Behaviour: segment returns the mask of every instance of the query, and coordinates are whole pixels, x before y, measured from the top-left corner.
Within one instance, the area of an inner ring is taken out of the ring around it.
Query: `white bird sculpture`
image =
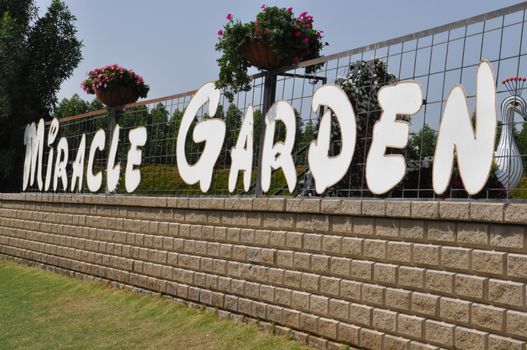
[[[508,78],[502,82],[507,88],[511,95],[504,100],[501,105],[502,125],[500,137],[495,154],[495,162],[497,166],[496,177],[508,191],[517,187],[523,175],[523,165],[522,156],[515,141],[513,132],[514,118],[516,112],[527,121],[527,102],[520,96],[525,82],[526,78],[515,77],[513,78]]]

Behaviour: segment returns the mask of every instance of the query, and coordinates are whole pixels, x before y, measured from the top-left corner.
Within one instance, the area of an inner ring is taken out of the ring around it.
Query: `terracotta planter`
[[[101,90],[95,89],[95,93],[98,99],[104,104],[108,106],[114,107],[119,106],[137,101],[138,95],[135,89],[130,87],[124,86],[114,88],[105,90]]]
[[[251,41],[244,46],[242,52],[243,57],[248,60],[251,64],[260,69],[269,70],[283,66],[284,64],[272,50],[272,49],[263,44],[261,41]]]

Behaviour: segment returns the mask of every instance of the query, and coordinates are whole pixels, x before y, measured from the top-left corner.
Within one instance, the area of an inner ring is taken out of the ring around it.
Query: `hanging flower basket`
[[[252,85],[252,80],[247,71],[252,65],[262,70],[270,70],[319,57],[322,48],[328,44],[322,40],[323,32],[313,28],[314,19],[304,11],[295,17],[292,8],[281,8],[274,6],[268,7],[263,5],[255,20],[244,23],[234,19],[230,13],[226,16],[227,22],[218,32],[218,41],[214,48],[222,54],[217,60],[220,69],[216,87],[223,90],[225,96],[232,102],[235,94],[241,91],[249,91]],[[322,67],[322,63],[304,67],[306,74],[313,73]]]
[[[111,89],[104,89],[100,90],[95,87],[95,94],[100,101],[104,104],[108,106],[114,107],[123,105],[137,101],[139,97],[137,92],[135,88],[124,86],[119,86]]]
[[[265,70],[271,70],[279,67],[284,65],[284,62],[280,60],[274,51],[259,40],[253,40],[244,45],[242,52],[243,57],[249,61],[252,65],[260,69]]]
[[[143,78],[131,70],[122,67],[115,64],[91,70],[88,74],[88,78],[82,82],[81,86],[86,93],[91,94],[95,94],[99,100],[107,106],[114,107],[134,102],[141,97],[146,97],[149,90],[149,86],[145,84]]]

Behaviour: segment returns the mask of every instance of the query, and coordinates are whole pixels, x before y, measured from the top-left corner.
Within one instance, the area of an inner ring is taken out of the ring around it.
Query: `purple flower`
[[[230,12],[229,14],[227,14],[226,18],[229,22],[230,21],[233,19],[233,16]]]
[[[217,34],[218,36],[222,36],[224,32],[221,28],[220,30],[218,30]]]
[[[291,7],[286,10],[290,13],[294,12],[293,11],[293,8]]]

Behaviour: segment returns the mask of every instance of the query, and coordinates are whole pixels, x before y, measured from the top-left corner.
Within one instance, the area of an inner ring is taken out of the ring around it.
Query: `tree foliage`
[[[14,156],[15,141],[20,143],[23,125],[43,117],[48,119],[56,101],[61,83],[70,76],[80,61],[82,43],[76,38],[75,18],[61,0],[53,0],[46,13],[40,18],[37,14],[37,9],[32,0],[0,0],[0,7],[0,180],[4,186],[9,186],[5,180],[12,178],[13,169],[3,165],[14,164]]]

